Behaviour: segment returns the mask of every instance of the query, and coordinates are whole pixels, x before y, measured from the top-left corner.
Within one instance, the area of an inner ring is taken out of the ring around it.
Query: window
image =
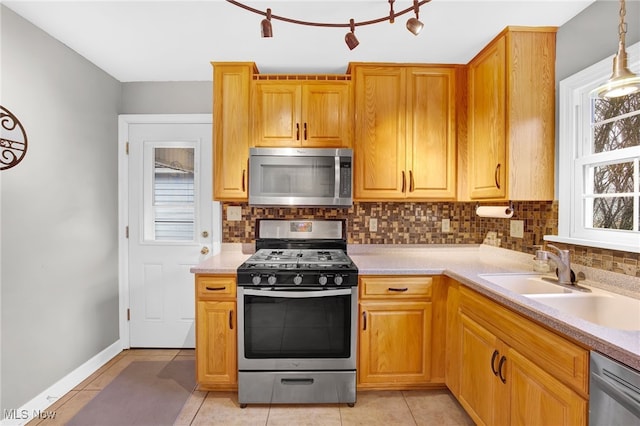
[[[589,92],[610,77],[612,60],[608,58],[560,82],[560,132],[558,173],[559,181],[559,236],[546,236],[547,240],[627,251],[640,252],[640,94],[609,100],[592,98]],[[628,48],[630,68],[636,73],[640,67],[640,42]]]
[[[144,147],[144,242],[156,241],[191,242],[195,241],[196,181],[195,159],[196,149],[192,142],[168,142],[146,141]]]

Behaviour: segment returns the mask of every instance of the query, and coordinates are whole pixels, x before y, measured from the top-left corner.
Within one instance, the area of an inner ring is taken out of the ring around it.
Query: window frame
[[[589,92],[607,80],[611,73],[613,55],[561,81],[559,85],[559,106],[558,177],[558,236],[546,235],[544,240],[640,253],[640,232],[634,232],[606,229],[588,229],[583,226],[583,208],[582,183],[584,183],[584,168],[580,166],[587,159],[586,155],[593,156],[593,154],[584,152],[591,147],[591,136],[589,128],[590,122]],[[627,48],[629,68],[636,73],[640,73],[640,41]],[[633,157],[640,156],[640,147],[623,149]]]

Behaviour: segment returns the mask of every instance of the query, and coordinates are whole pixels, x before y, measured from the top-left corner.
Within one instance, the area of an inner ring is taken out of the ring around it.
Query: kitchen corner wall
[[[255,220],[259,218],[302,219],[338,218],[347,220],[347,236],[349,244],[481,244],[489,231],[496,232],[502,248],[534,254],[534,245],[543,244],[543,235],[557,235],[558,217],[558,202],[514,202],[514,214],[512,220],[524,220],[524,238],[510,238],[510,219],[481,218],[475,214],[476,202],[415,202],[411,203],[391,202],[356,202],[350,209],[326,208],[309,208],[251,207],[244,203],[223,203],[223,243],[253,243],[255,239]],[[587,266],[637,277],[640,277],[640,254],[579,246],[556,244],[571,251],[572,262]],[[242,210],[242,221],[226,221],[228,206],[239,205]],[[372,217],[378,220],[377,232],[369,231],[369,221]],[[450,232],[442,233],[442,219],[450,219]]]

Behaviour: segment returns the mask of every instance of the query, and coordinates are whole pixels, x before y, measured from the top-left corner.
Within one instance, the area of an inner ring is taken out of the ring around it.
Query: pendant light
[[[625,18],[626,13],[625,0],[620,0],[620,21],[618,29],[619,35],[618,51],[613,60],[613,73],[609,80],[604,84],[592,91],[592,94],[596,94],[598,97],[607,99],[625,96],[640,91],[640,77],[630,71],[627,65],[627,54],[625,46],[626,27]]]

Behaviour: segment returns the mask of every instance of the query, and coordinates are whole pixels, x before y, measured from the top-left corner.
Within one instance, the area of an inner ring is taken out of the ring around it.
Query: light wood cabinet
[[[354,77],[355,134],[354,153],[355,158],[354,197],[359,200],[442,199],[454,199],[456,195],[456,139],[455,120],[456,78],[457,70],[456,66],[422,66],[356,63],[349,65]]]
[[[505,200],[552,200],[554,196],[555,104],[555,27],[528,28],[524,27],[507,27],[468,64],[468,186],[470,199]]]
[[[445,356],[440,357],[438,351],[444,352],[442,345],[431,344],[434,335],[440,337],[443,333],[434,330],[434,312],[441,310],[433,299],[434,292],[440,292],[439,281],[440,277],[420,276],[399,276],[361,276],[359,281],[360,291],[359,313],[360,317],[358,347],[358,389],[407,389],[426,386],[437,381],[442,383],[440,367],[437,361]],[[434,363],[436,372],[432,375]]]
[[[272,80],[268,78],[294,78],[290,76],[255,76],[266,80],[255,80],[253,87],[253,142],[255,146],[270,147],[350,147],[352,138],[351,83],[347,76],[332,76],[343,81],[320,81],[321,75],[310,81],[290,81]],[[295,76],[300,79],[306,76]]]
[[[214,147],[213,154],[214,180],[213,184],[214,192],[213,196],[214,200],[227,201],[243,201],[247,200],[248,183],[247,178],[248,156],[250,140],[250,104],[251,100],[250,91],[252,74],[257,71],[254,63],[240,63],[212,62],[213,68],[213,135]]]
[[[196,290],[196,379],[200,390],[232,390],[237,388],[237,342],[236,323],[237,319],[236,298],[236,275],[197,275],[195,280]]]
[[[477,424],[486,425],[538,424],[571,425],[585,425],[587,420],[588,370],[589,352],[583,348],[466,288],[461,288],[460,354],[459,359],[460,375],[458,400]]]

